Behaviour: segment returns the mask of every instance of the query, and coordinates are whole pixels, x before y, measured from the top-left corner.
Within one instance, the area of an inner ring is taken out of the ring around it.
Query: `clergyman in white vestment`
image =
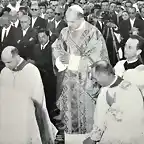
[[[49,116],[47,112],[45,102],[45,98],[42,81],[38,69],[33,65],[27,62],[18,55],[18,51],[15,47],[9,46],[3,50],[2,55],[2,60],[5,64],[6,67],[1,71],[0,80],[0,144],[42,144],[43,138],[45,138],[45,142],[50,143],[48,144],[53,144],[54,138],[54,134],[56,134],[56,130],[50,121]],[[39,112],[39,119],[43,120],[38,123],[40,124],[44,124],[39,128],[36,116],[36,111],[39,106],[41,112]],[[38,105],[38,107],[35,106]]]

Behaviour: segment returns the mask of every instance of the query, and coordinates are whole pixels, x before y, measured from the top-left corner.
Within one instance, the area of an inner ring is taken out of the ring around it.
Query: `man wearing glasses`
[[[46,28],[47,22],[46,24],[46,20],[45,20],[39,16],[40,14],[40,9],[38,5],[39,4],[32,4],[30,9],[31,17],[32,15],[31,20],[31,27],[34,28],[38,29],[45,28]]]
[[[56,7],[55,11],[55,15],[54,20],[50,23],[48,28],[52,34],[51,41],[54,42],[58,37],[62,29],[67,26],[67,25],[63,18],[64,18],[64,9],[60,8],[61,7]]]

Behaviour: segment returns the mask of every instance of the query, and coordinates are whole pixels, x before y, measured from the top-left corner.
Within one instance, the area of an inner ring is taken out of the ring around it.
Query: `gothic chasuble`
[[[76,133],[83,134],[91,131],[93,123],[93,117],[94,109],[95,105],[93,99],[91,98],[93,93],[93,85],[91,80],[88,80],[89,66],[95,62],[101,60],[108,60],[108,55],[106,46],[105,41],[102,35],[98,29],[85,21],[80,27],[80,28],[74,31],[70,31],[68,27],[63,29],[59,37],[52,46],[53,50],[53,55],[54,63],[55,65],[60,56],[65,56],[66,53],[70,56],[70,60],[68,66],[59,64],[57,67],[61,71],[61,75],[58,75],[58,84],[59,88],[58,90],[59,98],[57,102],[58,106],[63,114],[63,118],[65,122],[66,127],[65,131],[70,134],[71,133]]]
[[[5,67],[1,72],[0,79],[0,143],[3,144],[42,144],[43,140],[44,137],[46,142],[50,143],[48,144],[53,144],[54,138],[54,127],[50,121],[49,116],[47,112],[45,102],[45,98],[42,81],[38,69],[33,65],[23,60],[19,66],[15,69],[13,71]],[[36,114],[35,114],[37,110],[41,111],[40,115],[43,119],[43,125],[40,127],[38,126],[42,121],[38,122],[37,121]],[[42,130],[44,134],[42,136]]]
[[[98,95],[97,103],[95,111],[94,120],[95,120],[93,128],[93,130],[90,135],[92,140],[97,141],[99,141],[99,144],[143,144],[144,138],[144,116],[143,101],[141,93],[137,87],[129,82],[124,80],[118,77],[115,83],[109,87],[107,87],[103,88],[99,96]]]

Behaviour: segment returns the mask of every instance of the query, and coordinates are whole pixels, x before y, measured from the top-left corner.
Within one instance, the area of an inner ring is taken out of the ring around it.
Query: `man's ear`
[[[139,49],[137,51],[137,55],[140,55],[142,51],[143,50]]]

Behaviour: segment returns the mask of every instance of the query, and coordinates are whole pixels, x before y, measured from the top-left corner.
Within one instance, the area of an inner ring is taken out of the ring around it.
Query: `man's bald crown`
[[[17,54],[18,56],[18,51],[16,47],[12,46],[8,46],[5,48],[4,49],[2,52],[1,56],[2,60],[4,58],[11,58],[15,55]]]
[[[102,72],[110,74],[114,74],[114,70],[110,63],[108,61],[104,60],[100,60],[100,61],[95,62],[91,67],[95,69],[95,72]]]

